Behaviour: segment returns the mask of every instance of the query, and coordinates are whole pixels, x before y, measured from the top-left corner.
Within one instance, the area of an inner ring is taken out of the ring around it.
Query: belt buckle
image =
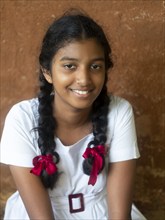
[[[84,205],[84,201],[83,194],[81,193],[77,194],[71,194],[68,196],[69,200],[69,205],[70,213],[72,213],[81,212],[85,210]],[[80,208],[78,208],[74,209],[73,204],[73,199],[79,199],[80,204]]]

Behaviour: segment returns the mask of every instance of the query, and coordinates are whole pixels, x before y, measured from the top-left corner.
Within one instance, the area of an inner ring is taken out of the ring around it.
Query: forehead
[[[59,49],[57,53],[55,54],[54,58],[55,60],[60,59],[62,59],[62,57],[69,57],[77,59],[96,59],[99,57],[104,59],[104,51],[102,46],[94,39],[86,39],[88,40],[73,41],[65,44],[65,46]]]

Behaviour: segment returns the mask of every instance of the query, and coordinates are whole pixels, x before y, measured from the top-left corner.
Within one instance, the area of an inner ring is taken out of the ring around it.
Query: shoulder
[[[115,117],[122,115],[132,114],[133,110],[132,109],[132,105],[125,99],[117,96],[113,96],[113,94],[110,98],[111,101],[109,107],[109,113],[108,117],[111,117],[113,115]]]
[[[111,102],[109,108],[108,120],[107,135],[107,144],[109,144],[110,148],[109,161],[111,162],[115,162],[127,160],[139,157],[139,153],[137,145],[136,129],[135,126],[133,110],[131,105],[128,101],[124,99],[119,97],[114,96],[112,97],[111,98]]]
[[[17,120],[17,121],[29,119],[30,120],[37,118],[38,112],[38,99],[36,98],[28,100],[26,100],[20,101],[22,102],[17,103],[14,105],[12,107],[9,111],[7,115],[6,120]]]
[[[40,153],[40,149],[38,147],[38,134],[35,128],[37,127],[38,123],[37,117],[38,107],[38,103],[37,99],[32,99],[30,100],[25,100],[18,103],[13,106],[8,113],[6,117],[2,134],[1,141],[1,145],[0,149],[1,153],[1,162],[5,163],[6,164],[12,164],[18,166],[23,166],[32,167],[32,158]],[[7,152],[11,152],[8,155]]]
[[[125,108],[132,108],[131,104],[125,99],[118,96],[116,96],[112,95],[111,97],[110,95],[110,100],[111,100],[110,104],[110,108],[111,112],[113,110],[119,110]]]
[[[117,130],[118,132],[121,128],[123,131],[123,128],[127,127],[128,123],[132,122],[134,119],[133,110],[131,105],[126,99],[116,96],[111,96],[110,99],[112,101],[110,101],[108,117],[108,132],[109,138],[113,138],[112,137]]]
[[[28,110],[33,108],[33,106],[38,106],[38,99],[36,98],[32,98],[34,99],[24,100],[19,102],[13,105],[10,111],[18,111],[16,110],[21,111],[28,111]]]

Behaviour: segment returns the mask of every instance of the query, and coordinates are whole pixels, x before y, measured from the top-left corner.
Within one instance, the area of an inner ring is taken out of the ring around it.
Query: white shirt
[[[89,134],[71,146],[64,146],[59,138],[55,138],[56,144],[56,150],[60,156],[60,161],[57,165],[58,169],[61,174],[54,189],[49,191],[49,195],[51,200],[52,206],[54,213],[55,219],[107,219],[108,215],[105,189],[107,172],[106,167],[98,176],[95,186],[88,185],[89,176],[84,174],[82,168],[83,159],[82,154],[84,153],[88,143],[93,139],[93,134]],[[13,106],[7,115],[2,136],[1,145],[1,162],[7,164],[25,167],[33,167],[32,161],[34,157],[41,154],[37,143],[38,135],[36,130],[38,118],[38,99],[33,99],[29,100],[23,101]],[[109,150],[106,160],[110,163],[128,160],[140,157],[137,145],[137,141],[133,113],[131,105],[126,100],[112,96],[109,108],[108,120],[107,139],[106,145],[108,146]],[[28,215],[18,192],[16,192],[8,201],[5,214],[5,219],[28,219]],[[70,194],[76,194],[79,193],[83,193],[85,202],[85,211],[73,214],[69,213],[68,196]]]

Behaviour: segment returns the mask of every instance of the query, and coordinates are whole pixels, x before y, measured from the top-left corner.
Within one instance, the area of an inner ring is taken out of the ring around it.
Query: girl
[[[139,156],[137,145],[133,114],[131,106],[126,100],[113,96],[108,96],[106,87],[108,70],[113,67],[111,56],[111,48],[101,27],[89,17],[81,13],[70,11],[59,18],[50,26],[44,38],[39,58],[40,66],[40,91],[37,98],[20,102],[13,107],[8,114],[6,119],[1,142],[1,162],[9,165],[13,177],[18,191],[11,196],[7,202],[4,219],[19,219],[23,220],[28,219],[52,220],[67,219],[90,219],[94,220],[113,219],[123,220],[130,219],[145,219],[132,203],[132,198],[135,172],[136,160]]]

